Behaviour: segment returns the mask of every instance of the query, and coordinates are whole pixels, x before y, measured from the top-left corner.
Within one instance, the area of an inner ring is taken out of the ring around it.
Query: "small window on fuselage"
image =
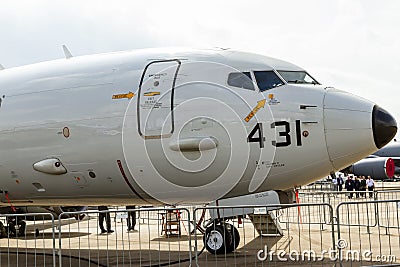
[[[228,82],[227,80],[228,85],[235,87],[251,90],[255,90],[253,82],[251,78],[250,72],[233,72],[235,73],[230,73],[228,76]]]
[[[258,87],[259,87],[260,91],[263,91],[271,89],[279,86],[284,85],[284,83],[278,76],[274,71],[254,71],[254,73]]]

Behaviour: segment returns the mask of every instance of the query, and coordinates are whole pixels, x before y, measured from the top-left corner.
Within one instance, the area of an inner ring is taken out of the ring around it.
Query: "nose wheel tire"
[[[213,225],[207,228],[204,237],[204,243],[207,250],[208,251],[213,254],[218,254],[229,253],[235,250],[238,246],[240,242],[240,236],[239,232],[236,227],[230,224],[223,224],[221,225]]]
[[[226,228],[220,225],[213,225],[209,227],[206,230],[204,237],[204,243],[207,250],[208,251],[212,254],[220,254],[227,253],[229,245],[232,243],[232,237],[230,233],[226,229]]]

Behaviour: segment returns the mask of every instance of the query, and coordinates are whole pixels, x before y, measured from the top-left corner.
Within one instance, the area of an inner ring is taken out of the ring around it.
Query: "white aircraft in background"
[[[396,121],[388,112],[371,102],[335,88],[323,86],[303,69],[288,62],[259,55],[223,49],[199,50],[177,49],[150,49],[88,56],[74,57],[65,49],[66,59],[0,70],[0,158],[1,192],[3,205],[26,206],[74,206],[107,204],[170,205],[193,203],[257,204],[260,199],[266,204],[288,203],[285,193],[348,166],[381,148],[392,139],[397,130]],[[236,234],[237,230],[220,218],[215,221],[220,227],[209,228],[206,233],[213,238],[206,240],[206,247],[210,252],[233,251],[236,245],[228,244],[224,236]]]

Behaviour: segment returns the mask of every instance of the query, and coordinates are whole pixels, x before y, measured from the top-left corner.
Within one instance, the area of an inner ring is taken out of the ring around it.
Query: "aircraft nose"
[[[329,159],[334,169],[341,169],[371,154],[386,144],[393,138],[397,131],[396,121],[388,112],[371,102],[362,98],[343,91],[327,87],[324,100],[324,128],[327,150]]]
[[[379,106],[375,105],[373,109],[372,116],[372,125],[374,141],[377,148],[381,148],[389,142],[395,135],[397,131],[397,123],[393,116],[385,110]]]

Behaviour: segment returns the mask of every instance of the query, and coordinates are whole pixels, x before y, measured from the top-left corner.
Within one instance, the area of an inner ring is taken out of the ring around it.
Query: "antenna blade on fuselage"
[[[67,45],[64,45],[62,46],[66,59],[72,58],[73,56],[72,54],[66,46]]]

